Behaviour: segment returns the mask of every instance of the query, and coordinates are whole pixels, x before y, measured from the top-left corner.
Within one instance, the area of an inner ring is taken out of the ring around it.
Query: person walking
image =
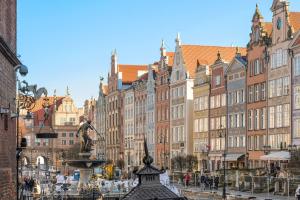
[[[218,190],[219,178],[217,175],[214,180],[215,185],[215,189]]]
[[[299,184],[296,190],[295,195],[295,196],[297,200],[300,200],[300,186]]]

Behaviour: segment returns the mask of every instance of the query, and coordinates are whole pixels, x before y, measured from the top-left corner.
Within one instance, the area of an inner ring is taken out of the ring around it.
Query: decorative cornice
[[[0,51],[9,62],[11,65],[15,66],[22,63],[20,61],[15,54],[9,47],[1,36],[0,37]]]

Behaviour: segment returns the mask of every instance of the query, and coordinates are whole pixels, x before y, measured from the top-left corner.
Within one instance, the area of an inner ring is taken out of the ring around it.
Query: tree
[[[173,158],[172,158],[171,162],[172,164],[172,168],[180,171],[181,173],[186,167],[186,157],[184,156],[179,155],[177,156]]]
[[[193,171],[193,169],[197,168],[198,162],[197,157],[194,155],[187,155],[186,158],[186,166],[188,171]]]

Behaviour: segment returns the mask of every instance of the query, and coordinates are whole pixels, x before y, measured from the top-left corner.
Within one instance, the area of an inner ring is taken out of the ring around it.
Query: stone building
[[[96,106],[95,127],[95,128],[98,132],[101,135],[98,135],[96,143],[96,158],[99,159],[105,159],[106,153],[106,137],[105,139],[106,133],[106,101],[107,89],[107,85],[103,85],[102,80],[100,82],[99,88],[99,92],[97,101]]]
[[[227,111],[226,100],[226,77],[225,75],[228,65],[222,58],[220,52],[218,52],[216,61],[211,67],[211,75],[210,108],[210,148],[209,157],[211,164],[212,170],[216,170],[221,168],[222,159],[224,150],[227,146],[226,145],[228,134],[226,133],[227,127],[227,119],[226,115]]]
[[[125,89],[131,86],[131,85],[139,76],[147,71],[147,66],[143,65],[125,65],[117,63],[117,54],[115,50],[111,57],[111,69],[108,75],[108,92],[106,102],[106,112],[107,128],[106,134],[107,142],[107,159],[112,160],[114,164],[118,160],[124,160],[124,144],[122,132],[123,130],[123,122],[121,113],[123,108],[122,96],[121,92]]]
[[[5,199],[15,199],[16,163],[15,153],[11,153],[16,151],[16,120],[10,119],[9,112],[15,112],[16,82],[16,77],[14,68],[20,63],[16,55],[16,0],[8,0],[4,1],[0,1],[0,17],[1,21],[0,26],[0,87],[0,131],[1,135],[0,140],[0,178],[1,176],[0,184],[0,189],[1,197]]]
[[[272,27],[272,23],[268,22],[264,22],[263,17],[257,5],[252,19],[252,23],[250,36],[250,40],[247,47],[247,58],[248,62],[247,71],[246,81],[247,89],[247,110],[246,114],[247,146],[247,156],[249,161],[248,165],[250,168],[254,168],[261,167],[260,156],[264,155],[263,147],[268,144],[267,143],[267,81],[268,77],[267,62],[268,61],[267,48],[271,41]]]
[[[155,102],[156,110],[156,116],[155,118],[156,122],[155,127],[156,125],[155,134],[156,143],[155,150],[156,148],[155,157],[155,164],[160,167],[170,167],[169,163],[170,153],[169,149],[170,139],[169,141],[170,135],[170,101],[169,97],[170,93],[170,78],[173,62],[174,56],[174,52],[166,52],[165,46],[163,41],[160,50],[161,54],[160,61],[158,65],[158,69],[156,75],[156,104]]]
[[[155,146],[156,142],[155,133],[155,102],[156,104],[155,97],[155,79],[156,73],[154,70],[154,65],[148,65],[148,69],[147,86],[147,91],[146,110],[146,135],[149,153],[154,160],[155,160],[156,155],[155,154]]]
[[[193,147],[193,155],[197,156],[198,162],[198,170],[204,171],[208,170],[208,166],[209,136],[209,110],[210,88],[210,75],[209,66],[204,63],[201,64],[199,63],[196,69],[194,84],[193,91],[194,102],[193,113],[193,120],[194,124],[193,135],[194,146]]]
[[[230,63],[228,67],[226,72],[227,76],[227,83],[228,105],[228,142],[226,160],[227,160],[229,168],[244,168],[246,163],[246,124],[246,98],[245,100],[246,92],[246,70],[247,64],[246,57],[240,54],[237,48],[237,54]]]
[[[66,150],[72,147],[73,147],[74,144],[79,143],[79,137],[76,137],[76,133],[79,127],[79,117],[80,117],[78,109],[74,102],[69,93],[67,93],[62,99],[60,104],[58,106],[56,101],[57,101],[56,97],[54,97],[55,99],[54,103],[53,122],[53,127],[54,131],[58,134],[58,136],[54,141],[54,146],[58,151],[61,150]]]
[[[147,73],[143,75],[138,79],[138,80],[133,83],[134,90],[134,94],[135,112],[134,110],[135,116],[135,122],[134,143],[134,151],[135,155],[134,156],[135,160],[134,165],[136,166],[140,166],[142,165],[143,153],[144,152],[143,145],[144,138],[146,138],[147,131],[146,130],[146,124],[147,126],[146,119],[147,95],[147,83],[148,75]]]
[[[300,146],[300,94],[300,32],[299,30],[290,44],[288,49],[291,49],[292,69],[292,84],[293,82],[292,89],[292,104],[293,108],[292,112],[293,122],[292,120],[293,128],[292,141],[292,145]]]
[[[271,9],[273,13],[272,26],[272,42],[268,49],[269,60],[268,65],[268,136],[267,143],[271,151],[282,150],[286,149],[291,143],[292,128],[291,121],[291,114],[292,110],[291,105],[292,101],[291,96],[292,89],[291,82],[292,74],[291,61],[288,48],[294,33],[300,29],[300,13],[290,12],[288,8],[289,6],[287,1],[274,0]]]
[[[123,117],[124,123],[123,121],[124,133],[124,149],[125,163],[124,161],[125,167],[125,171],[126,169],[128,173],[130,171],[134,168],[132,168],[135,164],[135,150],[134,146],[135,142],[135,98],[134,93],[133,86],[126,89],[123,92],[123,103],[124,107],[123,112]]]

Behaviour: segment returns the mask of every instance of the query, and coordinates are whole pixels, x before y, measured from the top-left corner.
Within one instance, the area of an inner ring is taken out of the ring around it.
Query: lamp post
[[[224,175],[223,189],[222,198],[225,200],[226,198],[226,131],[224,130],[222,130],[222,126],[220,127],[221,129],[219,133],[219,135],[220,141],[224,136],[224,150],[223,155],[224,159],[223,164],[223,177]]]
[[[268,177],[266,178],[268,178],[267,182],[268,194],[268,199],[270,195],[269,190],[270,192],[270,160],[268,160],[267,169]],[[263,146],[263,147],[265,155],[268,155],[270,151],[271,147],[270,145],[267,145]]]
[[[16,175],[17,173],[16,180],[17,200],[19,199],[19,160],[21,153],[22,150],[19,145],[19,116],[20,112],[19,99],[19,93],[20,87],[19,89],[20,81],[18,78],[18,74],[17,73],[18,71],[21,76],[26,76],[28,72],[28,68],[24,65],[20,64],[16,66],[15,65],[14,69],[16,73],[17,96],[16,100],[17,100],[17,110],[16,116],[17,120],[16,125],[16,137],[17,135],[16,142],[17,143],[16,150]]]

